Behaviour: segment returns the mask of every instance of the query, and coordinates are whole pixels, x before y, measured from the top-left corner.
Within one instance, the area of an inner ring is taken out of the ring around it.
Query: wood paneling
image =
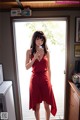
[[[76,1],[73,0],[73,2],[67,1],[69,2],[63,1],[62,2],[57,0],[58,1],[50,0],[45,0],[47,1],[43,0],[45,1],[41,0],[0,0],[0,9],[12,9],[10,8],[20,7],[19,4],[20,3],[16,1],[20,1],[20,2],[25,9],[28,5],[30,8],[68,8],[66,9],[71,8],[79,8],[80,10],[80,0],[76,0]]]
[[[77,89],[73,83],[69,82],[70,86],[70,95],[69,108],[69,120],[79,120],[80,112],[80,93],[78,89],[77,91]]]

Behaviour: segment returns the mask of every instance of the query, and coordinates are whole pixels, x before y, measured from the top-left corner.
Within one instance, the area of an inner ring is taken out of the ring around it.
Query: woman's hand
[[[34,55],[34,59],[38,59],[40,55],[40,52],[38,50]]]

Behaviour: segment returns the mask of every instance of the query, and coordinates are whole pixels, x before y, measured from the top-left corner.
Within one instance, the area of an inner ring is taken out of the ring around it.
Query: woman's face
[[[43,43],[45,41],[43,39],[39,38],[37,38],[35,42],[36,46],[40,47]]]

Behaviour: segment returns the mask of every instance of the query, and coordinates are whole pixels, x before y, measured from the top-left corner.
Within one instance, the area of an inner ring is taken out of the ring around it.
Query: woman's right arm
[[[32,67],[33,64],[35,60],[35,56],[31,61],[30,56],[30,50],[27,50],[26,55],[26,61],[25,65],[27,70]]]
[[[39,52],[38,51],[35,53],[33,58],[32,59],[31,61],[30,56],[31,51],[29,50],[27,50],[26,55],[26,61],[25,65],[27,70],[32,67],[33,64],[38,57],[39,56]]]

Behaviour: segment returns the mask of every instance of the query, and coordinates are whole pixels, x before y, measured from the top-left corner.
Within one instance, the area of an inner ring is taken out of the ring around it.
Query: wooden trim
[[[70,82],[69,83],[72,88],[76,93],[80,100],[80,92],[73,82],[68,81]]]
[[[13,24],[12,26],[13,22],[11,18],[10,17],[11,31],[12,41],[12,45],[13,59],[13,65],[14,69],[13,67],[14,71],[14,73],[15,77],[14,75],[15,80],[14,84],[15,82],[15,86],[16,90],[14,91],[16,91],[15,95],[16,93],[15,104],[16,118],[16,120],[22,120],[22,112],[21,103],[21,99],[19,95],[20,95],[20,91],[19,88],[20,88],[17,76],[18,76],[17,73],[16,61],[15,52],[14,38],[13,35],[14,37],[13,32]]]
[[[67,19],[67,34],[66,47],[66,72],[65,85],[65,103],[64,116],[64,120],[68,120],[68,111],[69,101],[68,100],[69,92],[68,88],[69,88],[68,82],[69,70],[69,58],[70,54],[69,56],[70,51],[69,53],[70,49],[70,42],[69,44],[70,40],[69,41],[70,37],[70,16],[68,16]]]
[[[55,7],[57,8],[31,8],[32,11],[38,11],[36,10],[41,11],[53,11],[51,10],[56,11],[68,11],[66,10],[73,11],[79,11],[80,9],[80,7],[77,7],[73,8],[75,7],[71,8],[73,7],[69,8],[61,8]],[[9,8],[5,8],[7,9],[0,9],[0,12],[10,12],[12,10]],[[25,17],[25,16],[24,15],[24,17]]]
[[[67,110],[68,109],[68,103],[67,103],[67,100],[68,100],[68,95],[69,95],[69,93],[67,89],[68,89],[68,76],[70,76],[68,75],[69,71],[68,70],[69,68],[68,68],[68,63],[69,63],[69,39],[70,37],[69,37],[70,36],[69,33],[70,33],[69,28],[70,25],[69,24],[71,23],[69,22],[70,21],[70,16],[52,16],[51,17],[50,16],[48,17],[48,16],[44,17],[44,18],[60,18],[63,17],[63,18],[66,17],[67,18],[67,36],[66,36],[67,38],[66,38],[66,78],[65,78],[65,96],[64,96],[65,98],[64,98],[65,106],[64,106],[65,108],[64,108],[64,120],[69,120],[67,119],[68,118],[68,110]],[[17,19],[18,20],[18,19],[23,19],[28,17],[25,17],[23,16],[23,17],[12,17],[11,19],[13,20],[16,20]],[[38,16],[38,17],[33,17],[31,16],[31,18],[35,18],[36,19],[36,18],[43,18],[43,17],[40,17]],[[29,18],[29,17],[28,18]]]

